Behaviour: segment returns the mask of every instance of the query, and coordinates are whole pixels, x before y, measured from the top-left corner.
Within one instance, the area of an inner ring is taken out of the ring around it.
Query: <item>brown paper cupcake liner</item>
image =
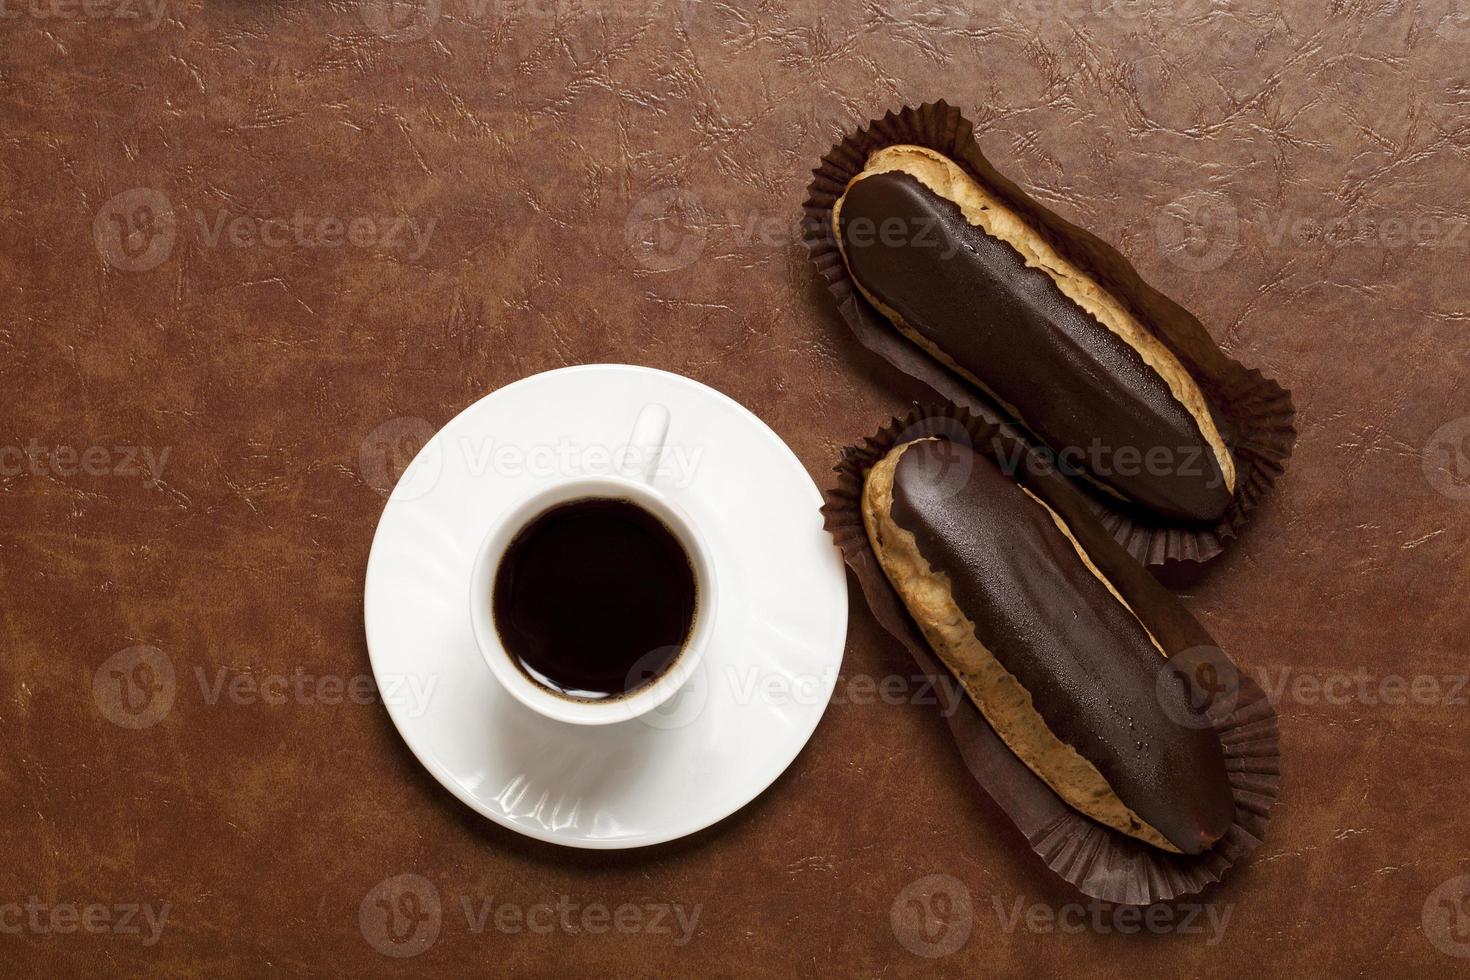
[[[859,445],[848,447],[836,469],[837,483],[825,493],[824,520],[878,622],[905,646],[936,691],[964,763],[984,791],[1000,806],[1049,868],[1089,898],[1125,905],[1146,905],[1177,900],[1199,892],[1252,852],[1264,836],[1279,784],[1279,737],[1275,710],[1257,685],[1220,655],[1221,666],[1235,672],[1234,699],[1210,718],[1221,740],[1236,804],[1236,822],[1212,849],[1198,856],[1169,854],[1078,814],[1009,750],[931,650],[880,567],[864,528],[860,502],[866,471],[895,445],[932,435],[962,441],[1004,464],[1020,448],[1007,429],[957,406],[945,405],[896,418]],[[1072,482],[1054,471],[1024,465],[1016,468],[1016,479],[1056,509],[1130,606],[1158,611],[1158,638],[1166,648],[1177,651],[1212,646],[1208,635],[1119,544],[1089,516],[1089,506]]]
[[[1157,566],[1169,561],[1205,562],[1220,554],[1228,541],[1238,536],[1256,505],[1272,490],[1296,441],[1290,392],[1223,353],[1196,317],[1143,281],[1126,258],[1096,236],[1059,218],[995,170],[976,144],[971,123],[943,101],[891,112],[839,140],[814,171],[804,208],[803,237],[810,256],[846,322],[863,345],[944,398],[975,411],[989,422],[1005,424],[1012,435],[1026,436],[992,401],[900,334],[855,288],[832,233],[831,211],[850,179],[862,170],[871,151],[900,142],[930,147],[955,160],[1051,240],[1052,244],[1126,304],[1176,354],[1199,383],[1221,423],[1223,437],[1236,458],[1238,476],[1235,498],[1226,513],[1211,525],[1180,523],[1110,497],[1081,478],[1076,481],[1108,531],[1141,563]]]

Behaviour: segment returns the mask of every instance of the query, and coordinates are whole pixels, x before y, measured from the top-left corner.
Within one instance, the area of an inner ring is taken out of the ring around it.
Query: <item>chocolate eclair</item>
[[[947,157],[921,146],[893,145],[876,150],[833,207],[834,233],[852,278],[865,297],[907,337],[994,400],[1054,451],[1059,464],[1119,497],[1175,519],[1201,523],[1219,518],[1230,504],[1236,481],[1235,465],[1199,385],[1175,355],[1096,280],[1062,256],[1016,212]]]
[[[1166,851],[1195,855],[1213,847],[1234,821],[1235,805],[1219,738],[1211,725],[1182,723],[1194,717],[1185,685],[1159,682],[1171,651],[1160,644],[1161,618],[1190,615],[1161,589],[1152,609],[1130,606],[1080,541],[1100,539],[1089,528],[1074,528],[1042,499],[1005,475],[994,460],[958,443],[932,437],[898,445],[867,472],[861,497],[864,525],[879,563],[926,639],[1006,745],[1067,803],[1084,815]]]

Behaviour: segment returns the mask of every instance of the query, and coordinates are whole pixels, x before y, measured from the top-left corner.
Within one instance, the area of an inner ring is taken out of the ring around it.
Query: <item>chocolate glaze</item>
[[[1021,420],[1070,467],[1081,468],[1128,499],[1165,515],[1189,521],[1211,521],[1223,513],[1232,498],[1218,463],[1193,416],[1172,396],[1167,384],[1134,349],[1059,290],[1049,274],[1026,265],[1020,251],[969,223],[956,203],[937,195],[908,173],[887,172],[860,179],[847,189],[839,216],[843,248],[854,279],[1019,413]],[[1145,466],[1146,454],[1157,446],[1169,450],[1169,465]],[[1094,439],[1102,447],[1101,464],[1093,466]]]
[[[895,469],[891,516],[898,526],[914,534],[919,551],[933,569],[948,576],[955,603],[975,623],[976,637],[1025,688],[1053,733],[1092,762],[1125,804],[1187,855],[1205,851],[1228,830],[1234,818],[1234,802],[1218,737],[1212,728],[1176,724],[1190,710],[1183,687],[1157,683],[1165,661],[1136,618],[1089,569],[1047,512],[988,458],[944,439],[909,443]],[[1179,605],[1172,595],[1160,594],[1161,603]],[[1135,610],[1147,620],[1149,609]]]

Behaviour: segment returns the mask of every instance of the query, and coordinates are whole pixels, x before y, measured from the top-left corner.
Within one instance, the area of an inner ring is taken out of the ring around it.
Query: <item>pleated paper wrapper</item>
[[[831,218],[834,204],[874,150],[892,144],[913,144],[935,149],[957,162],[1044,235],[1059,252],[1095,278],[1176,354],[1206,395],[1237,465],[1237,486],[1231,505],[1219,520],[1205,525],[1179,522],[1109,496],[1081,478],[1076,481],[1104,527],[1141,563],[1159,566],[1167,561],[1204,562],[1218,556],[1248,522],[1252,510],[1271,492],[1292,450],[1296,435],[1291,394],[1275,382],[1225,355],[1195,316],[1147,284],[1115,248],[1053,214],[993,168],[976,143],[972,124],[956,109],[942,101],[894,111],[843,137],[815,168],[804,207],[803,236],[807,251],[842,315],[861,343],[900,371],[919,380],[943,398],[973,410],[989,422],[1007,424],[1015,435],[1025,434],[991,399],[899,333],[856,289],[835,241]]]
[[[824,520],[879,623],[906,647],[937,692],[961,757],[980,787],[1001,807],[1042,862],[1086,896],[1106,902],[1141,906],[1187,898],[1217,881],[1255,849],[1265,834],[1280,779],[1280,748],[1276,713],[1260,687],[1223,654],[1217,655],[1232,692],[1205,709],[1201,723],[1213,724],[1223,747],[1236,805],[1236,821],[1211,850],[1196,856],[1171,854],[1096,822],[1074,810],[1009,750],[930,648],[878,563],[865,531],[861,511],[862,486],[868,469],[897,444],[931,436],[957,440],[1010,466],[1017,480],[1059,513],[1099,567],[1133,609],[1150,611],[1150,625],[1163,647],[1173,652],[1214,646],[1207,632],[1093,516],[1089,504],[1072,482],[1047,463],[1049,457],[1024,447],[1009,430],[958,405],[918,408],[847,450],[836,468],[837,482],[825,493]]]

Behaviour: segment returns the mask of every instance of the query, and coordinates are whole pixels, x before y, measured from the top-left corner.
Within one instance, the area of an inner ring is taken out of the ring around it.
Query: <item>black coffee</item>
[[[550,690],[577,699],[607,699],[629,694],[657,679],[677,659],[690,634],[696,612],[697,586],[691,562],[679,540],[659,519],[627,500],[589,497],[555,506],[537,517],[514,537],[498,567],[493,590],[493,615],[500,640],[527,677]]]

